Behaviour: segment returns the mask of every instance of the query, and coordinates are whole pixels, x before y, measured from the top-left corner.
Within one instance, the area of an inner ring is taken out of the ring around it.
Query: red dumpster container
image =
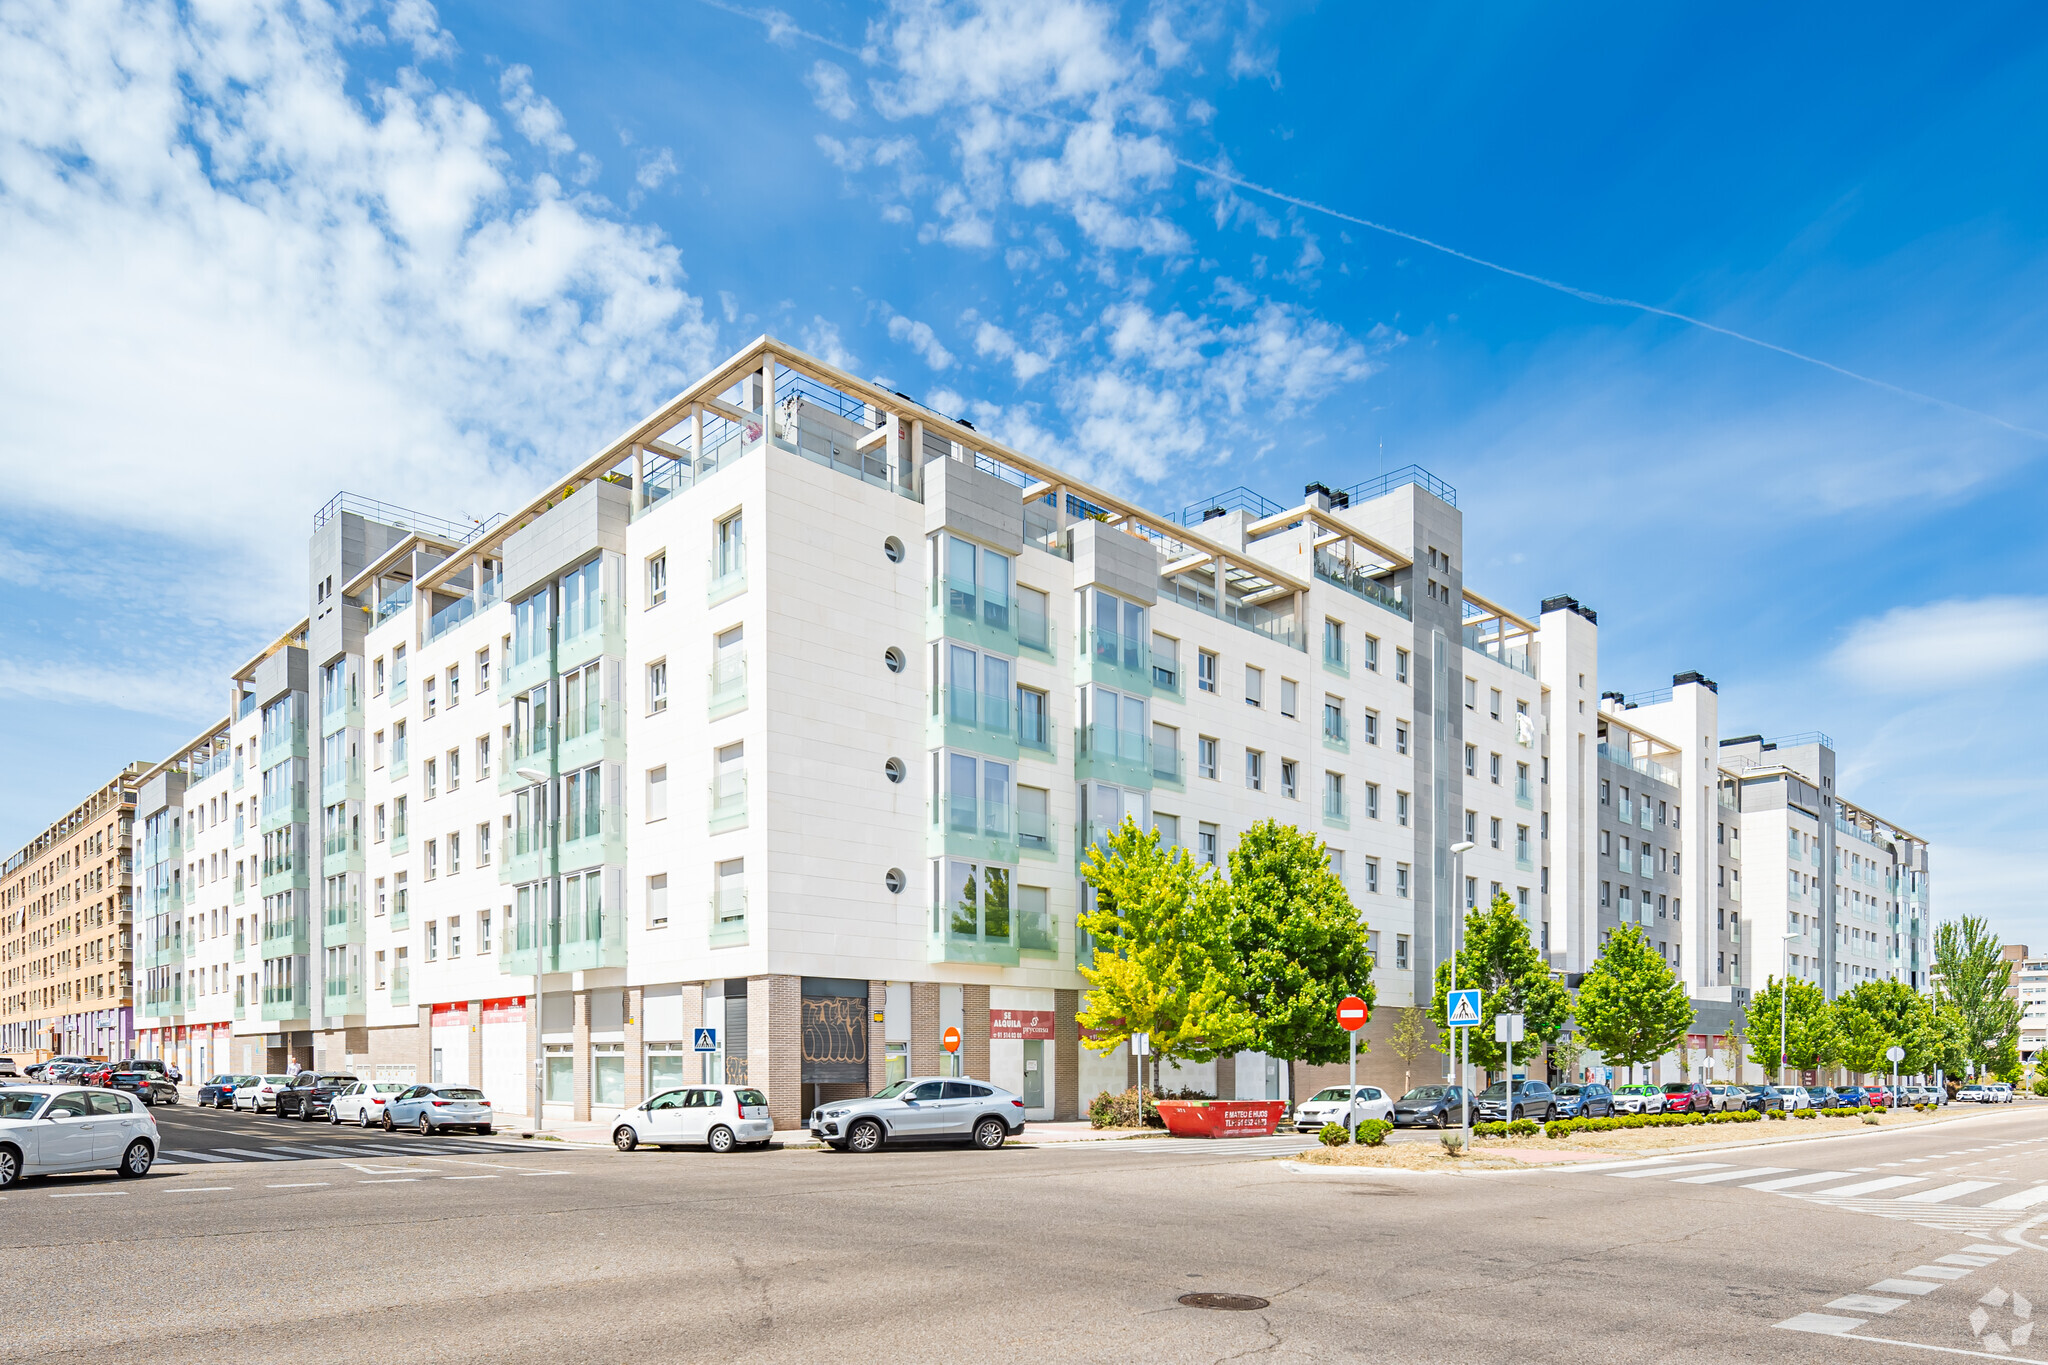
[[[1234,1100],[1230,1101],[1165,1100],[1157,1102],[1157,1109],[1169,1133],[1176,1136],[1216,1138],[1272,1136],[1286,1107],[1283,1101]]]

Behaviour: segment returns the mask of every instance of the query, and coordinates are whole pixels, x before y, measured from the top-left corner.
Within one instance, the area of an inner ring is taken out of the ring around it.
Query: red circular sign
[[[1357,996],[1347,996],[1337,1005],[1337,1018],[1340,1026],[1349,1031],[1356,1031],[1365,1025],[1369,1016],[1369,1007]]]
[[[949,1054],[958,1052],[961,1046],[961,1035],[959,1029],[949,1026],[942,1035],[942,1043],[944,1048]]]

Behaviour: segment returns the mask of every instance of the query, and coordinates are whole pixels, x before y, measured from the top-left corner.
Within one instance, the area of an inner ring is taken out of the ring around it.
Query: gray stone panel
[[[600,549],[624,553],[631,514],[631,490],[626,486],[599,481],[584,486],[504,541],[505,584],[507,600],[515,600]]]
[[[986,472],[965,461],[946,459],[933,461],[924,468],[925,524],[927,534],[946,528],[985,545],[1012,554],[1022,552],[1022,492],[1015,484]]]
[[[1069,533],[1076,585],[1097,585],[1147,606],[1156,602],[1161,568],[1160,554],[1149,541],[1092,520],[1082,520],[1071,527]]]
[[[291,691],[305,692],[309,690],[308,651],[296,646],[286,646],[277,650],[257,665],[254,673],[253,690],[257,698],[256,705],[259,710]]]

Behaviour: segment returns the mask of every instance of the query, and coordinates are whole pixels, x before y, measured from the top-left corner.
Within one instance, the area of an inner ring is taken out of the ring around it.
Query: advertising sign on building
[[[1019,1009],[992,1009],[990,1013],[990,1036],[992,1040],[1054,1039],[1054,1011]]]

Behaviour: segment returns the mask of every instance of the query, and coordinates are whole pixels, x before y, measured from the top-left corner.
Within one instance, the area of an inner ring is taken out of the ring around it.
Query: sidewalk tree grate
[[[1211,1292],[1196,1292],[1180,1296],[1177,1301],[1181,1306],[1230,1311],[1250,1311],[1269,1307],[1269,1301],[1263,1298],[1247,1295]]]

